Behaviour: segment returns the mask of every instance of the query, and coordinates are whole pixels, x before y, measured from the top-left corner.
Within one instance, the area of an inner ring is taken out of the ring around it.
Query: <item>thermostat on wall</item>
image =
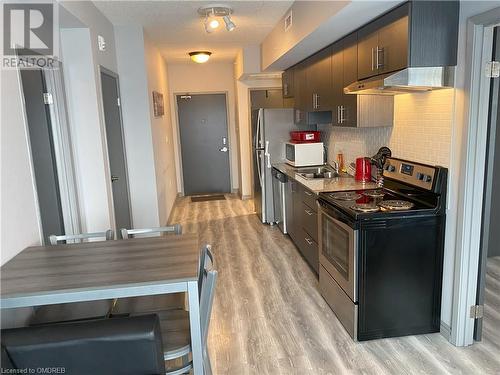
[[[100,35],[99,34],[97,38],[98,40],[98,45],[99,51],[105,51],[106,49],[106,43],[104,37]]]

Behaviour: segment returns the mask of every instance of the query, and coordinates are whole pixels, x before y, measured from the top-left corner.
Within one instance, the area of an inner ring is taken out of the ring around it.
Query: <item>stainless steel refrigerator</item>
[[[272,164],[285,161],[285,148],[284,143],[290,139],[290,132],[296,128],[294,124],[294,113],[293,109],[256,109],[252,111],[251,119],[252,125],[252,132],[254,183],[254,197],[255,211],[263,223],[268,223],[272,224],[275,222],[273,196],[272,173]]]

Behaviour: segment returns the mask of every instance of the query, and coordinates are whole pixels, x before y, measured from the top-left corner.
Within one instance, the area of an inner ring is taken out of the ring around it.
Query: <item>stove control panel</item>
[[[384,166],[383,175],[386,177],[406,183],[429,190],[432,190],[433,185],[436,173],[436,168],[431,166],[426,165],[394,158],[388,158]]]

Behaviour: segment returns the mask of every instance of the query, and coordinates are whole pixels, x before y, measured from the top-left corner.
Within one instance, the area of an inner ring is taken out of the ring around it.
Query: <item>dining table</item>
[[[187,292],[189,312],[193,370],[196,375],[204,373],[198,285],[200,250],[199,240],[196,234],[179,235],[66,244],[54,246],[35,246],[26,248],[11,259],[0,268],[0,309],[8,309],[65,303],[157,295],[182,292]]]

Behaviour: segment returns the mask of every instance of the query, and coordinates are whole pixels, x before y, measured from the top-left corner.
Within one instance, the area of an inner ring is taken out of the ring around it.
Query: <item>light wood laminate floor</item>
[[[489,269],[487,299],[492,302],[486,309],[483,341],[467,348],[456,348],[439,334],[422,335],[357,343],[350,338],[319,293],[317,280],[288,237],[282,235],[278,228],[262,225],[253,213],[252,201],[243,201],[229,195],[227,200],[192,203],[189,198],[179,199],[172,215],[172,223],[182,223],[184,232],[198,232],[202,241],[213,245],[219,276],[208,343],[214,374],[242,375],[247,374],[423,374],[500,374],[500,262],[497,258]]]

